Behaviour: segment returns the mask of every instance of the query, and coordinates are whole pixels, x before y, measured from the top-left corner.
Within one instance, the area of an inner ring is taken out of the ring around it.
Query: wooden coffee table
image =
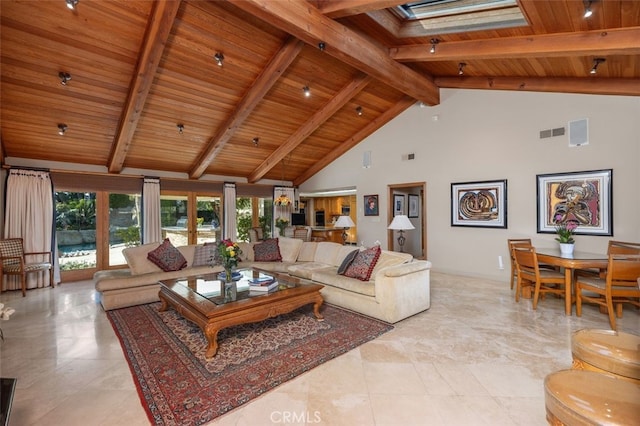
[[[218,280],[215,274],[159,281],[161,286],[159,296],[161,303],[160,311],[167,310],[170,305],[182,316],[198,325],[202,330],[208,342],[205,356],[211,359],[217,352],[218,347],[217,338],[218,332],[223,328],[235,325],[260,321],[290,312],[302,306],[313,303],[315,316],[320,322],[323,318],[319,311],[323,301],[320,291],[324,286],[282,274],[275,274],[255,269],[246,269],[241,271],[246,277],[262,272],[276,277],[281,287],[268,293],[256,294],[248,290],[248,279],[237,281],[237,294],[233,297],[225,297],[224,283]]]

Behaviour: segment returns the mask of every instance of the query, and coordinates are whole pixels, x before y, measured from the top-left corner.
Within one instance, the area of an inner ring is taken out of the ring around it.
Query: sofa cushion
[[[341,251],[342,245],[334,242],[318,242],[313,262],[323,263],[328,265],[339,266],[343,258],[339,258],[339,252]],[[347,253],[343,254],[346,255]]]
[[[328,286],[333,287],[367,296],[376,297],[375,286],[372,282],[347,277],[336,273],[336,267],[330,268],[320,269],[313,272],[311,279],[325,285],[325,289]]]
[[[315,262],[301,262],[299,263],[291,264],[287,269],[287,271],[290,275],[306,279],[311,279],[314,272],[318,270],[329,270],[334,272],[335,268],[329,265],[321,263]]]
[[[239,240],[238,245],[239,246],[241,251],[240,256],[241,261],[245,261],[252,262],[254,261],[254,253],[253,246],[258,243],[252,242],[244,242],[240,241]]]
[[[375,246],[358,252],[355,258],[344,273],[345,277],[356,278],[363,281],[369,281],[373,270],[380,255],[381,247],[377,245]]]
[[[253,246],[254,252],[254,261],[259,262],[267,262],[282,261],[282,257],[279,248],[278,242],[278,238],[273,238],[264,241]]]
[[[148,260],[147,256],[150,251],[156,249],[161,243],[155,242],[133,247],[127,248],[122,251],[132,275],[137,275],[155,272],[159,272],[162,270],[156,265]]]
[[[204,243],[203,245],[199,245],[195,247],[195,251],[193,259],[192,266],[220,265],[222,261],[219,250],[219,243]]]
[[[359,249],[355,249],[346,255],[346,256],[343,260],[340,266],[338,267],[337,274],[342,275],[344,274],[346,270],[351,264],[359,252]]]
[[[302,262],[310,262],[314,261],[314,259],[317,247],[317,242],[303,242],[300,251],[298,255],[297,261]]]
[[[392,266],[398,265],[410,262],[413,260],[413,256],[409,253],[403,253],[385,250],[381,250],[380,256],[377,261],[371,275],[375,277],[380,270],[387,267]]]
[[[148,259],[159,267],[165,272],[181,270],[187,266],[187,262],[185,258],[179,250],[173,246],[169,239],[165,238],[161,245],[147,254]]]
[[[278,240],[278,245],[283,262],[294,262],[297,260],[303,241],[299,239],[284,237],[280,237]]]

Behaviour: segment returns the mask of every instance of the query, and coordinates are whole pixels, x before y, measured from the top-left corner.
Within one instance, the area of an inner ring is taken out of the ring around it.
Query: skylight
[[[437,33],[471,31],[513,27],[527,25],[526,19],[520,10],[516,0],[422,0],[401,5],[392,9],[396,15],[407,22],[418,23],[433,34]]]

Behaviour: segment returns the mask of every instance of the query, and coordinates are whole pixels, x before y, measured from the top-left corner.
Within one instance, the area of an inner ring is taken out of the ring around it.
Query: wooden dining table
[[[608,255],[601,253],[592,253],[576,250],[570,255],[561,253],[559,247],[552,248],[536,248],[537,259],[541,263],[560,267],[564,269],[565,283],[565,315],[572,315],[572,305],[574,290],[574,271],[578,269],[606,269],[608,264]]]

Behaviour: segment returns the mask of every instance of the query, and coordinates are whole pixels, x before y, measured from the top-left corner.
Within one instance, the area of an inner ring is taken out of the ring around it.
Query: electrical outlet
[[[499,254],[498,259],[498,267],[500,270],[504,270],[504,267],[502,255],[501,257]]]

